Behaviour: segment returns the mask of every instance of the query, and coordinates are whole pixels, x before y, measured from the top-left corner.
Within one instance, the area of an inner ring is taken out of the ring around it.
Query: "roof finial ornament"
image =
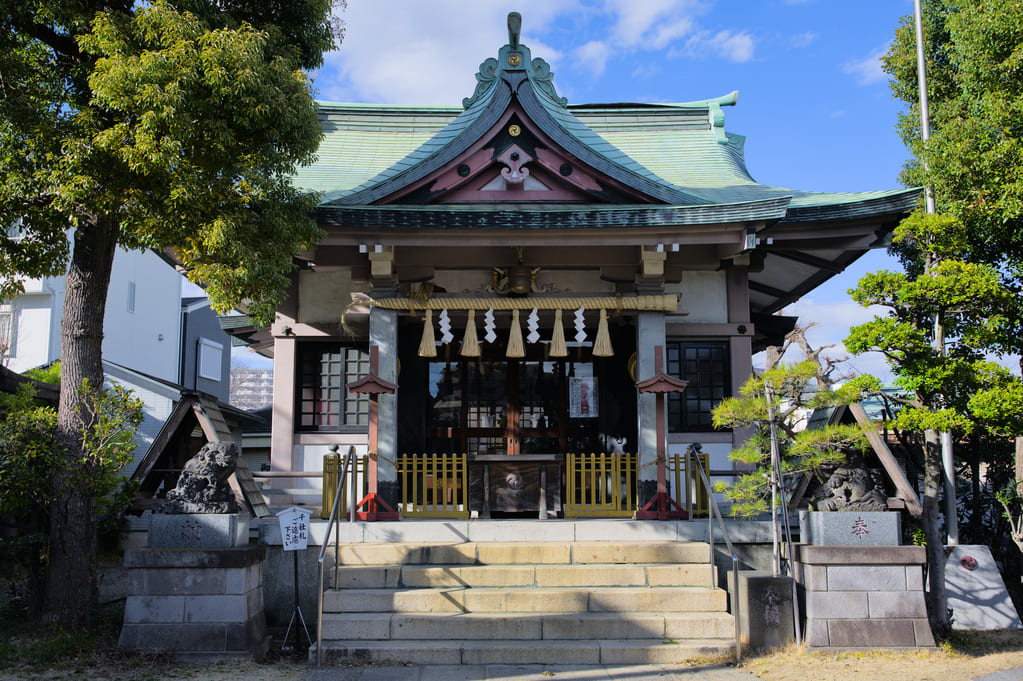
[[[509,44],[513,49],[518,47],[521,30],[521,25],[522,21],[521,14],[517,12],[509,12],[507,20],[509,39]]]

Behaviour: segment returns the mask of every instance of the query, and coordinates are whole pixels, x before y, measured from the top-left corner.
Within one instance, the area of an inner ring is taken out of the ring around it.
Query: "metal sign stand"
[[[298,552],[308,547],[308,535],[309,521],[311,513],[305,509],[292,507],[278,513],[282,536],[282,547],[285,552],[292,551],[294,570],[294,598],[295,606],[282,643],[281,653],[290,653],[297,649],[300,641],[296,619],[305,632],[310,649],[314,645],[299,604],[299,569]],[[296,630],[295,644],[292,649],[287,646],[291,630],[294,625]]]
[[[296,628],[295,648],[288,648],[287,644],[292,626],[295,625],[296,619],[301,623],[302,628],[305,632],[309,647],[313,645],[312,640],[301,610],[299,603],[298,550],[292,550],[294,561],[294,598],[295,606],[287,629],[282,644],[281,653],[290,653],[299,646],[299,633],[297,625]]]

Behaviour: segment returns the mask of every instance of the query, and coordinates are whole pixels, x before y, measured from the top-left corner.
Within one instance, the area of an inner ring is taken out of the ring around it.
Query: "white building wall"
[[[104,325],[103,358],[119,364],[176,383],[179,379],[178,373],[180,322],[180,275],[151,251],[124,251],[119,249],[115,257],[108,294]],[[133,312],[128,310],[129,290],[133,283],[135,288]]]
[[[103,352],[104,359],[174,382],[178,380],[178,350],[180,319],[180,274],[150,251],[130,252],[118,249],[113,264],[105,314]],[[13,355],[5,362],[8,368],[19,373],[61,358],[61,323],[65,293],[66,279],[62,276],[26,281],[26,292],[12,301],[12,333],[14,337]],[[128,290],[131,283],[135,284],[135,312],[128,312]]]
[[[59,349],[59,336],[60,328],[59,313],[54,315],[54,301],[63,299],[51,293],[39,292],[19,296],[12,302],[11,309],[12,316],[11,331],[12,340],[10,356],[6,359],[5,366],[18,373],[47,363],[54,358],[52,353],[55,344]]]

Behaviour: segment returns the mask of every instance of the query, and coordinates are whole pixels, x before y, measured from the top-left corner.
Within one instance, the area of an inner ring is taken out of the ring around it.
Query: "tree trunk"
[[[925,432],[924,458],[925,457],[924,488],[921,522],[926,541],[926,553],[928,569],[928,588],[927,601],[929,621],[934,635],[938,637],[945,637],[950,629],[947,607],[947,598],[945,586],[945,549],[944,538],[939,528],[940,510],[939,498],[943,485],[943,469],[939,434],[936,430],[930,429]]]
[[[62,358],[57,430],[58,443],[64,450],[64,466],[53,476],[54,501],[51,508],[49,566],[43,605],[43,620],[67,628],[79,628],[88,624],[90,600],[94,590],[93,559],[96,549],[95,500],[84,476],[90,472],[91,466],[84,461],[81,434],[86,422],[84,416],[88,407],[88,398],[81,389],[83,380],[88,380],[93,391],[101,390],[104,378],[101,355],[105,306],[118,232],[117,225],[109,220],[101,218],[81,222],[74,233],[71,263],[67,276],[62,325]]]

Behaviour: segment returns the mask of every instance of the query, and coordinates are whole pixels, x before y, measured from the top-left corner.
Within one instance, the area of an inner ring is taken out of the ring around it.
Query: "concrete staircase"
[[[340,572],[324,596],[323,644],[324,662],[361,660],[437,664],[633,664],[670,663],[698,657],[734,655],[734,620],[727,610],[727,592],[712,587],[707,544],[696,542],[595,542],[363,543],[342,544]]]

